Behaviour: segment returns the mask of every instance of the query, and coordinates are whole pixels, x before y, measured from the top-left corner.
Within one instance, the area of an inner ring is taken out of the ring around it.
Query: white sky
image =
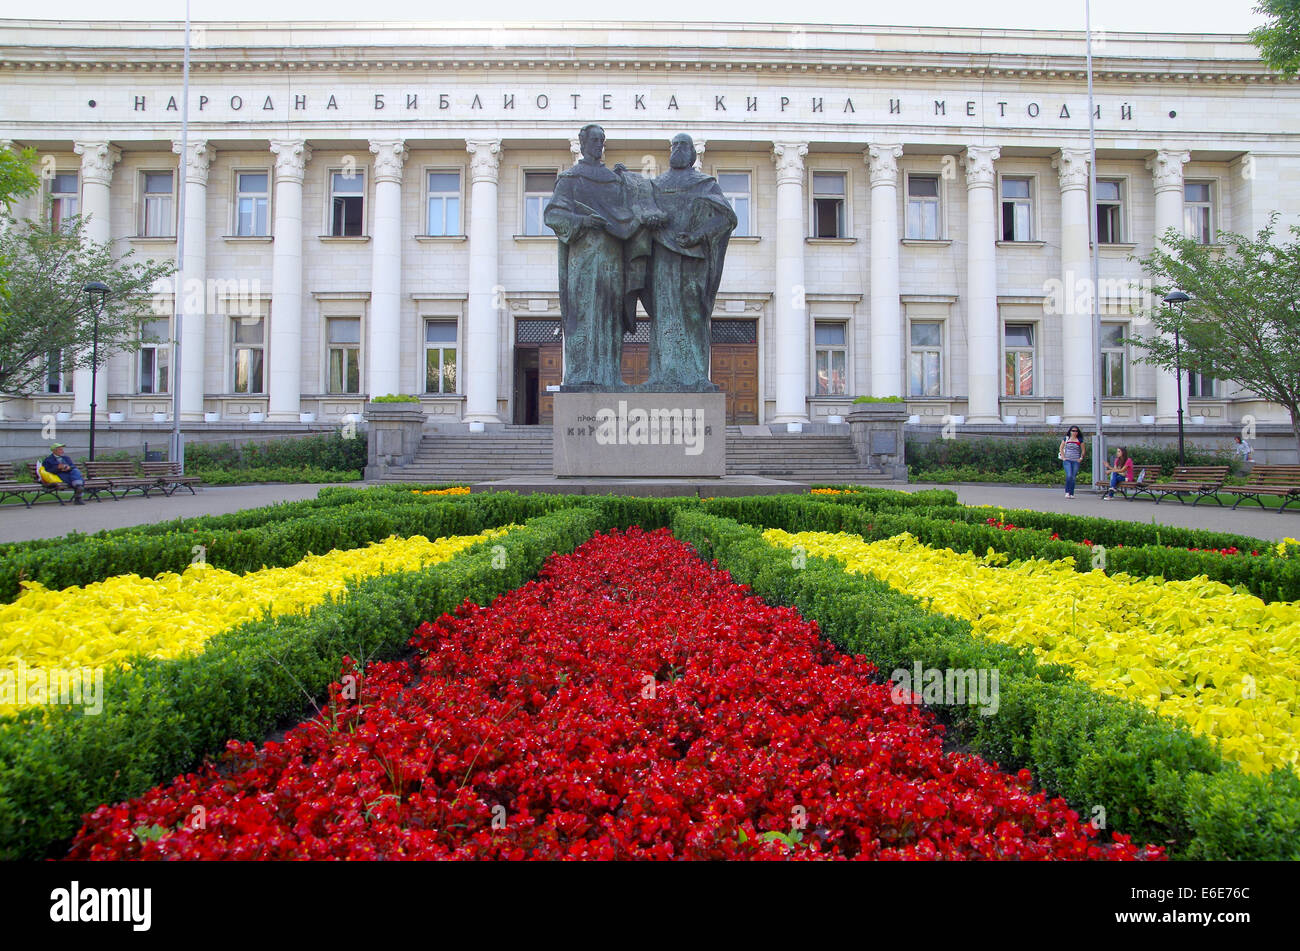
[[[1009,28],[1083,29],[1085,0],[994,0],[978,4],[972,0],[930,0],[908,3],[861,0],[575,0],[492,0],[467,4],[435,0],[190,0],[193,20],[436,20],[529,22],[543,20],[675,20],[729,22],[785,22]],[[1093,29],[1116,32],[1245,33],[1263,20],[1252,12],[1257,0],[1092,0]],[[184,20],[185,0],[58,0],[59,20]],[[21,12],[11,7],[6,17],[39,17],[39,11],[29,7]]]

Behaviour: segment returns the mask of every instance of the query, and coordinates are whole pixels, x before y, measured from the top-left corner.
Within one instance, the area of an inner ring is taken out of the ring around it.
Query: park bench
[[[1175,469],[1172,481],[1165,483],[1152,481],[1145,484],[1136,490],[1133,495],[1134,500],[1144,493],[1149,495],[1156,504],[1171,494],[1177,498],[1180,504],[1184,503],[1183,495],[1196,495],[1193,506],[1206,497],[1211,498],[1222,507],[1222,501],[1216,496],[1229,474],[1230,466],[1182,466]]]
[[[0,463],[0,502],[12,496],[19,499],[29,508],[43,495],[49,494],[59,499],[57,491],[60,486],[42,484],[38,479],[34,482],[20,482],[16,480],[13,463]]]
[[[182,474],[180,463],[170,462],[144,462],[141,467],[145,475],[154,478],[156,486],[169,496],[182,487],[189,489],[195,495],[194,486],[202,481],[196,476],[189,476]]]
[[[1135,493],[1148,487],[1148,480],[1139,478],[1134,481],[1121,481],[1115,486],[1115,490],[1125,499],[1130,499],[1129,492]],[[1112,491],[1109,479],[1094,482],[1095,487],[1104,495]]]
[[[1300,501],[1300,465],[1258,465],[1248,474],[1246,485],[1234,486],[1224,486],[1220,491],[1238,496],[1233,506],[1234,511],[1243,501],[1254,500],[1264,509],[1263,496],[1286,498],[1278,511],[1283,511],[1291,502]]]
[[[134,463],[127,461],[96,461],[86,463],[85,472],[88,478],[88,486],[92,479],[97,486],[108,492],[115,500],[124,497],[131,491],[138,491],[147,498],[150,490],[158,487],[156,477],[142,476],[136,472]]]

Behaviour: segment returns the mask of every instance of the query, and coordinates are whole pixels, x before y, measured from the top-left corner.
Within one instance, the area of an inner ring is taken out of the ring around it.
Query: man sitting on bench
[[[53,476],[59,481],[72,487],[74,491],[74,504],[79,505],[84,504],[82,497],[84,485],[84,477],[74,464],[71,458],[64,453],[65,444],[58,443],[51,445],[51,454],[42,461],[43,479],[49,481],[48,476]]]

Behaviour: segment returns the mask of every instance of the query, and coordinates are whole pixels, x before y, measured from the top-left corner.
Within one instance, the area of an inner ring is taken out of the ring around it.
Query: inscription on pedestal
[[[725,473],[725,395],[721,393],[650,392],[560,393],[554,398],[554,474],[558,477],[722,477]]]

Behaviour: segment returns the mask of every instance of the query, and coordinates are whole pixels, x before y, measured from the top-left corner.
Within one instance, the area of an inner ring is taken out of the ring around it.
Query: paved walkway
[[[88,501],[82,506],[41,501],[29,509],[21,505],[8,505],[0,508],[0,542],[6,542],[59,536],[75,531],[90,533],[102,530],[204,515],[221,514],[283,502],[314,498],[324,486],[316,484],[271,484],[261,485],[200,487],[194,495],[182,490],[167,498],[153,493],[149,498],[134,495],[115,501]],[[365,483],[342,483],[357,486]]]
[[[89,502],[82,507],[41,502],[29,509],[11,505],[0,507],[0,542],[59,536],[74,531],[92,533],[100,530],[209,514],[220,514],[282,502],[314,498],[323,485],[282,484],[199,488],[195,496],[183,491],[169,497],[131,497],[117,501]],[[1300,511],[1262,511],[1244,506],[1236,511],[1204,503],[1195,507],[1170,501],[1157,505],[1149,501],[1101,501],[1099,496],[1081,491],[1074,500],[1065,500],[1059,487],[970,485],[938,486],[915,484],[887,486],[911,492],[930,487],[954,489],[962,503],[1105,517],[1130,521],[1219,530],[1272,540],[1300,536]]]
[[[1128,501],[1121,498],[1103,502],[1100,495],[1081,489],[1073,500],[1066,499],[1062,488],[1041,486],[945,485],[910,484],[889,486],[907,491],[935,488],[955,490],[962,504],[985,505],[1110,518],[1120,520],[1223,531],[1271,540],[1300,536],[1300,506],[1293,506],[1285,512],[1260,509],[1250,502],[1235,511],[1228,506],[1219,507],[1212,502],[1203,502],[1194,507],[1190,502],[1180,505],[1171,498],[1157,505],[1149,500]]]

